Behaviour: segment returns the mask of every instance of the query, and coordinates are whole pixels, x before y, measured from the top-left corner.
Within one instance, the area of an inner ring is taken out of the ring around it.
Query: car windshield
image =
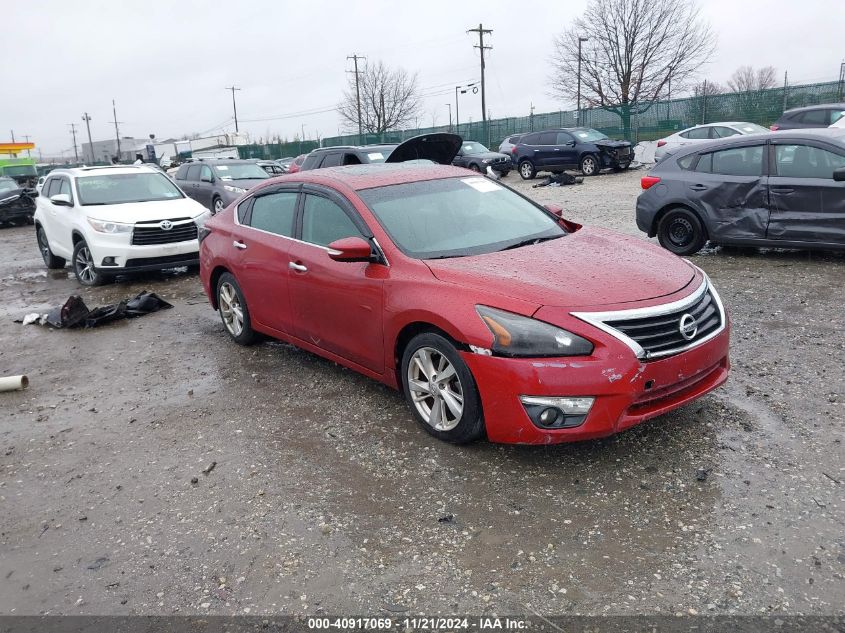
[[[223,180],[261,179],[265,179],[269,177],[266,171],[260,166],[254,163],[233,163],[231,164],[215,164],[214,168],[218,176]]]
[[[383,163],[389,156],[395,148],[395,146],[375,146],[373,147],[366,147],[361,150],[366,156],[369,163]]]
[[[12,179],[0,178],[0,191],[4,191],[15,190],[21,187]]]
[[[408,256],[422,259],[466,256],[493,252],[541,240],[563,236],[567,233],[551,215],[519,195],[491,180],[479,176],[475,177],[430,180],[363,190],[359,194],[398,247]]]
[[[581,142],[590,142],[609,139],[606,135],[592,128],[582,128],[571,131]]]
[[[102,174],[77,178],[77,188],[80,204],[85,205],[103,205],[155,201],[175,199],[184,197],[180,191],[172,181],[162,174],[158,173],[122,173],[118,174]]]
[[[476,142],[467,142],[462,145],[462,152],[467,155],[484,153],[490,151],[488,148],[481,144]]]
[[[751,123],[741,123],[734,126],[737,129],[743,134],[767,133],[771,130],[757,124]]]

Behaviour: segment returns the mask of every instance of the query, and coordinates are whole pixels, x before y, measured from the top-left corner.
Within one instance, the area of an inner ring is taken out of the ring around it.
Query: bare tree
[[[369,64],[359,74],[359,83],[361,106],[361,124],[364,131],[377,134],[406,125],[414,120],[420,113],[421,101],[416,74],[410,75],[402,69],[390,69],[380,61]],[[358,127],[358,107],[356,96],[355,79],[353,75],[337,109],[342,118],[354,128]]]
[[[555,39],[555,51],[551,60],[555,70],[551,83],[552,93],[573,101],[578,91],[579,38],[589,38],[582,42],[581,65],[581,97],[588,106],[600,107],[620,115],[626,136],[630,137],[631,112],[645,112],[653,102],[667,93],[669,81],[675,90],[681,91],[713,53],[715,39],[708,24],[700,18],[698,9],[691,0],[593,0],[581,18],[576,19],[571,26]]]
[[[694,84],[692,90],[692,94],[694,97],[713,96],[725,93],[725,88],[721,84],[707,80]]]
[[[756,70],[750,66],[740,66],[733,74],[727,83],[729,88],[733,92],[748,92],[764,90],[772,88],[777,85],[776,74],[776,69],[771,66],[762,67]]]

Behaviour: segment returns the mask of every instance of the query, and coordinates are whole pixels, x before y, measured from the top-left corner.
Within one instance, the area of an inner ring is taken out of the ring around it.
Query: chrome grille
[[[180,218],[172,220],[164,220],[146,223],[139,223],[134,226],[131,245],[155,245],[196,240],[198,235],[197,226],[194,221],[189,218]],[[169,223],[170,229],[165,228]]]
[[[706,280],[698,290],[689,297],[673,303],[649,308],[603,313],[572,313],[577,317],[593,324],[629,345],[639,357],[647,360],[672,355],[698,345],[712,338],[724,329],[726,317],[719,296]]]

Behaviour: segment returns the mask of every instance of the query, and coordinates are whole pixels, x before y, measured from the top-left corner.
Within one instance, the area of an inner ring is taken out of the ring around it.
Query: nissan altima
[[[457,167],[400,163],[329,168],[282,176],[263,182],[204,225],[200,232],[201,279],[208,297],[234,342],[247,345],[263,335],[287,341],[402,391],[416,420],[434,437],[459,444],[486,436],[496,442],[547,444],[607,436],[688,403],[723,384],[729,375],[729,321],[716,289],[702,270],[646,241],[568,222],[557,207],[544,208],[497,182]]]

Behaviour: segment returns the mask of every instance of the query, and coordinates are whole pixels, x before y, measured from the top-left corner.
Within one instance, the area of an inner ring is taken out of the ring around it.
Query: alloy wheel
[[[413,355],[408,366],[408,385],[412,401],[422,419],[437,431],[451,431],[461,422],[464,406],[464,391],[455,368],[445,355],[431,347],[421,347]]]
[[[521,164],[519,168],[521,176],[526,179],[530,178],[532,174],[533,169],[530,163],[526,161]]]
[[[78,249],[75,261],[76,274],[83,284],[93,284],[95,277],[94,262],[89,249],[87,245],[83,245]]]
[[[213,205],[214,209],[214,214],[217,214],[221,212],[224,208],[222,200],[219,198],[215,198]]]
[[[595,160],[591,157],[586,157],[582,162],[582,172],[586,175],[593,175],[596,170],[596,165]]]
[[[46,237],[42,228],[39,227],[36,234],[38,245],[45,263],[45,264],[49,265],[49,261],[51,253]]]
[[[224,324],[231,335],[237,337],[243,332],[244,320],[243,309],[237,293],[234,287],[229,282],[225,282],[220,286],[219,293],[219,305],[220,311]]]

